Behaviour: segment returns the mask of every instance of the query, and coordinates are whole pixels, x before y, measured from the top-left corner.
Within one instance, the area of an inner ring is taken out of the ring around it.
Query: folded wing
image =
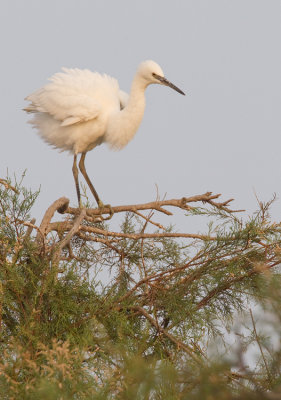
[[[57,120],[61,122],[61,126],[67,126],[91,120],[97,118],[101,108],[96,95],[100,90],[100,83],[103,78],[100,74],[92,72],[88,70],[70,69],[63,68],[63,72],[57,73],[50,78],[50,82],[42,88],[25,98],[31,103],[25,110],[28,112],[36,112],[47,113]]]

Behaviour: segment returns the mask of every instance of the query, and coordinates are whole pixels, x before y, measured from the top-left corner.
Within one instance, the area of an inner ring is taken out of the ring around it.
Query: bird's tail
[[[26,111],[28,113],[33,113],[38,112],[38,110],[35,105],[33,105],[31,104],[30,106],[23,108],[23,111]]]

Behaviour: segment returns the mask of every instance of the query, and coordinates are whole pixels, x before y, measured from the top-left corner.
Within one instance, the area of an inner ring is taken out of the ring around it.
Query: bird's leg
[[[102,201],[100,199],[95,189],[88,176],[86,171],[84,162],[85,160],[86,153],[82,153],[79,163],[79,166],[80,170],[84,177],[89,187],[97,202],[98,206],[100,209],[109,208],[109,217],[104,219],[104,220],[109,219],[113,216],[114,212],[111,206],[112,205],[104,205]]]
[[[76,189],[78,201],[78,205],[80,209],[81,207],[81,198],[79,185],[78,176],[78,170],[76,162],[77,160],[77,154],[75,154],[74,157],[73,165],[72,170],[75,182]]]
[[[86,153],[82,153],[79,163],[79,166],[80,170],[84,177],[90,189],[96,200],[99,207],[99,208],[103,208],[104,206],[99,197],[96,191],[87,174],[84,163],[85,159]]]

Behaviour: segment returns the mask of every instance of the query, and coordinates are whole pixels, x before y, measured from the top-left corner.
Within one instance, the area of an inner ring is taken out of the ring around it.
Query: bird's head
[[[185,93],[165,78],[164,74],[160,66],[155,62],[151,60],[148,60],[143,62],[139,65],[138,72],[139,77],[140,77],[145,81],[147,85],[152,84],[159,84],[163,85],[168,86],[180,93],[180,94],[185,95]]]

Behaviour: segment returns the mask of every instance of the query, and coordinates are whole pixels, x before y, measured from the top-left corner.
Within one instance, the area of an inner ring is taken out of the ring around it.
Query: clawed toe
[[[107,217],[102,219],[105,220],[111,219],[114,214],[114,211],[110,204],[108,204],[104,205],[102,201],[100,200],[99,199],[98,206],[102,213],[105,212],[105,209],[109,209],[109,212],[106,212],[110,215]]]

